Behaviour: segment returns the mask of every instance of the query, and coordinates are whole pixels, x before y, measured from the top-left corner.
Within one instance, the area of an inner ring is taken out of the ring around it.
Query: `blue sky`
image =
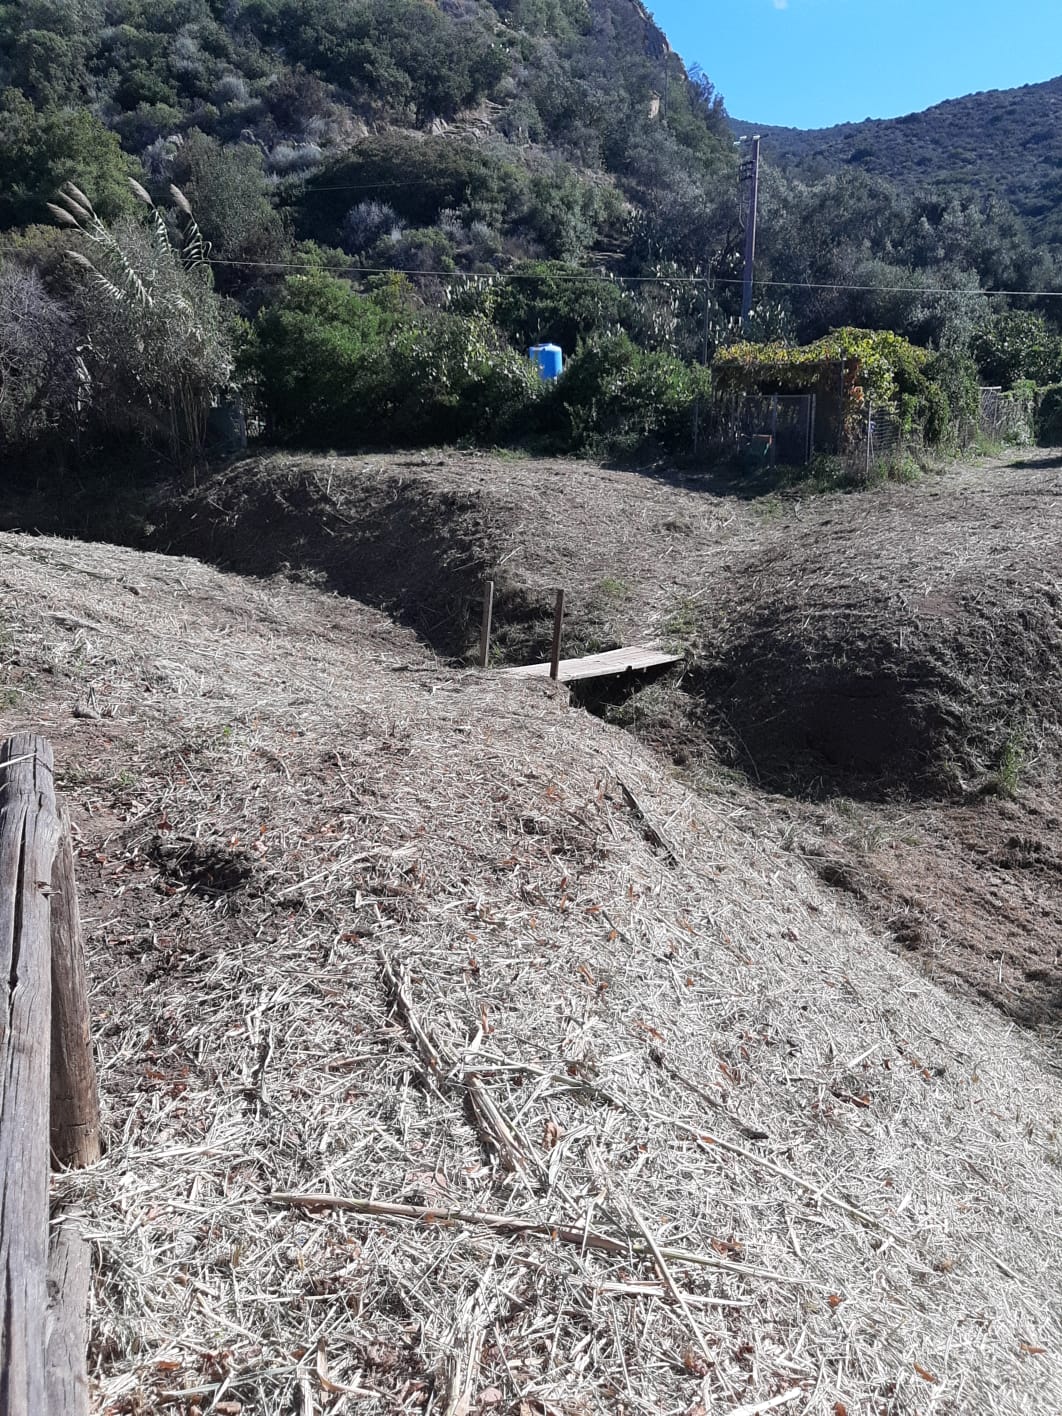
[[[870,117],[893,117],[972,92],[1035,83],[1062,73],[1062,0],[654,0],[648,0],[651,11],[687,64],[699,62],[725,99],[732,116],[759,123],[815,128]]]

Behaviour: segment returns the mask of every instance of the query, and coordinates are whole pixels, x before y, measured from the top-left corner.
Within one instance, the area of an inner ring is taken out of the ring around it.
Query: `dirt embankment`
[[[579,695],[592,711],[622,724],[711,791],[728,769],[769,795],[760,830],[785,820],[784,840],[854,902],[874,927],[955,987],[974,989],[1026,1024],[1062,1022],[1062,988],[1055,943],[1062,914],[1062,795],[1058,783],[1062,648],[1058,546],[1062,543],[1062,469],[1051,455],[1016,458],[861,495],[743,499],[738,488],[649,477],[578,463],[439,451],[356,459],[278,455],[241,459],[156,511],[153,544],[263,576],[278,571],[383,606],[440,654],[466,657],[477,643],[482,581],[496,580],[495,649],[497,660],[530,661],[547,653],[554,586],[567,588],[566,651],[576,653],[658,638],[688,652],[685,668],[656,681],[602,682]]]
[[[1062,1253],[1052,1239],[1062,1201],[1058,1083],[1040,1046],[979,1005],[947,995],[863,929],[841,897],[757,824],[764,799],[743,786],[694,794],[631,738],[575,710],[551,687],[446,667],[377,611],[304,587],[226,577],[197,563],[83,544],[0,535],[2,734],[27,726],[53,739],[60,789],[74,814],[108,1149],[100,1165],[55,1182],[87,1214],[94,1255],[92,1376],[96,1409],[113,1416],[212,1408],[284,1416],[354,1395],[365,1416],[464,1409],[469,1415],[802,1409],[810,1416],[976,1411],[987,1416],[1054,1416],[1062,1406]]]
[[[656,682],[597,685],[581,697],[593,711],[628,726],[700,783],[718,784],[720,767],[735,769],[769,797],[760,830],[785,822],[784,838],[899,948],[955,987],[975,990],[1024,1023],[1053,1025],[1062,1019],[1062,990],[1055,945],[1062,919],[1062,797],[1057,786],[1062,703],[1062,470],[1051,455],[1017,458],[862,495],[750,500],[707,484],[672,482],[580,464],[449,453],[365,459],[274,457],[245,460],[216,475],[172,510],[156,539],[246,571],[288,570],[384,605],[445,654],[467,654],[476,642],[481,582],[497,579],[496,651],[511,661],[539,657],[547,650],[553,587],[568,588],[567,646],[572,653],[658,637],[689,651],[685,669]]]
[[[574,462],[524,459],[483,453],[439,453],[330,458],[279,454],[236,461],[163,509],[151,542],[157,549],[193,554],[240,573],[263,574],[285,571],[378,606],[412,626],[437,652],[462,657],[477,643],[483,582],[496,581],[495,645],[500,656],[517,663],[548,651],[555,587],[568,590],[567,651],[615,647],[664,632],[678,602],[700,589],[700,563],[706,549],[727,536],[735,518],[732,506],[664,481]]]
[[[1062,589],[1056,550],[1062,538],[1062,472],[1049,465],[997,466],[865,494],[754,502],[697,487],[574,463],[443,453],[361,459],[275,456],[236,462],[170,507],[155,535],[155,544],[257,575],[286,570],[383,607],[414,627],[439,652],[461,656],[475,646],[483,580],[497,581],[496,645],[511,661],[541,655],[548,644],[553,587],[568,589],[567,647],[572,653],[660,637],[689,649],[690,663],[671,713],[678,738],[684,725],[764,785],[813,794],[840,790],[864,797],[961,795],[1013,773],[1018,757],[1047,766],[1062,716]]]
[[[735,759],[766,784],[813,794],[840,790],[863,797],[962,796],[1014,775],[1019,758],[1051,774],[1062,716],[1062,472],[1049,468],[993,468],[949,475],[918,486],[820,500],[780,516],[773,535],[749,537],[729,560],[718,598],[706,615],[694,676],[697,691],[737,750]]]

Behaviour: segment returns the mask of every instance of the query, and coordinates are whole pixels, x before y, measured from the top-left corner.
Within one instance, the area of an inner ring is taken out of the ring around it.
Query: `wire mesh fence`
[[[985,387],[980,390],[978,429],[982,436],[992,442],[1024,444],[1032,442],[1035,410],[1035,396],[1033,392],[1022,389],[1005,392],[1000,387]]]
[[[886,404],[876,405],[868,400],[859,414],[848,421],[839,456],[847,472],[853,477],[869,481],[876,475],[894,475],[918,448],[918,441],[906,427],[895,409]]]
[[[728,456],[741,455],[750,463],[769,465],[804,466],[810,461],[814,450],[815,426],[815,395],[741,394],[715,401],[708,414],[706,432],[708,446]]]
[[[816,395],[793,395],[740,393],[716,399],[695,424],[694,450],[728,459],[739,458],[749,466],[807,466],[818,453],[837,458],[850,478],[869,481],[878,476],[895,476],[926,450],[920,429],[890,404],[876,404],[869,400],[857,411],[844,413],[841,430],[825,426],[829,419],[816,419]],[[1023,389],[1009,391],[988,387],[980,389],[978,413],[955,421],[949,439],[954,450],[966,451],[982,441],[1023,445],[1034,441],[1035,395]]]

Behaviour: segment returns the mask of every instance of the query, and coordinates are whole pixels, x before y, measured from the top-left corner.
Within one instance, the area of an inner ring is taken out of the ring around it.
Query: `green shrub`
[[[1030,379],[1040,384],[1053,383],[1062,373],[1062,338],[1049,328],[1043,316],[1011,309],[992,316],[975,334],[972,343],[972,353],[987,384],[1010,390],[1019,380]]]
[[[371,351],[360,372],[358,386],[367,418],[366,441],[415,445],[470,439],[491,442],[504,439],[524,422],[526,413],[542,389],[541,380],[529,361],[506,345],[496,330],[485,321],[446,314],[421,316],[397,330],[391,341]]]
[[[106,221],[137,206],[126,179],[131,175],[140,175],[140,165],[122,152],[117,137],[86,109],[45,108],[38,110],[14,88],[0,91],[0,230],[46,220],[48,202],[63,183],[74,179],[82,189],[93,193],[98,211]]]
[[[1056,383],[1048,386],[1040,391],[1035,424],[1036,440],[1042,446],[1062,447],[1062,383]]]
[[[363,363],[369,352],[389,336],[399,319],[393,300],[361,296],[347,283],[322,272],[286,279],[277,300],[259,314],[240,362],[243,372],[253,389],[270,438],[331,446],[367,440],[358,433],[365,423],[359,384]]]
[[[544,261],[517,263],[507,279],[495,280],[488,276],[454,292],[452,303],[456,310],[484,315],[502,330],[514,344],[524,349],[541,342],[556,342],[569,356],[574,353],[580,341],[614,332],[634,333],[644,320],[636,300],[619,281],[603,280],[572,263]]]
[[[624,333],[590,342],[575,355],[550,395],[551,428],[572,450],[599,453],[629,454],[652,446],[671,452],[686,451],[690,446],[692,407],[698,395],[707,396],[710,388],[710,372],[666,354],[640,351]]]
[[[259,316],[241,364],[255,389],[270,437],[327,446],[410,445],[466,439],[496,441],[522,425],[528,408],[542,392],[541,380],[526,358],[513,351],[486,320],[419,310],[408,285],[397,276],[381,282],[367,295],[357,293],[349,284],[322,272],[287,280],[279,299]]]
[[[925,428],[926,441],[931,444],[937,444],[948,440],[957,429],[960,434],[972,434],[976,427],[979,411],[979,379],[977,367],[970,355],[959,349],[948,349],[933,355],[926,367],[926,374],[935,392],[944,399],[946,408],[935,406],[926,419]]]

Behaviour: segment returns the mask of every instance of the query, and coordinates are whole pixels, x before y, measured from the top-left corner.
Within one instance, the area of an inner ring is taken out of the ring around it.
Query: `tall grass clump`
[[[101,442],[129,436],[158,447],[182,468],[197,463],[205,450],[208,412],[230,382],[233,373],[232,328],[224,303],[214,291],[207,247],[188,201],[176,186],[169,188],[175,212],[164,214],[140,184],[131,180],[132,189],[147,209],[147,220],[122,218],[110,226],[99,217],[87,196],[71,183],[64,184],[50,210],[77,242],[66,253],[84,275],[74,298],[83,338],[87,416],[92,435]]]

